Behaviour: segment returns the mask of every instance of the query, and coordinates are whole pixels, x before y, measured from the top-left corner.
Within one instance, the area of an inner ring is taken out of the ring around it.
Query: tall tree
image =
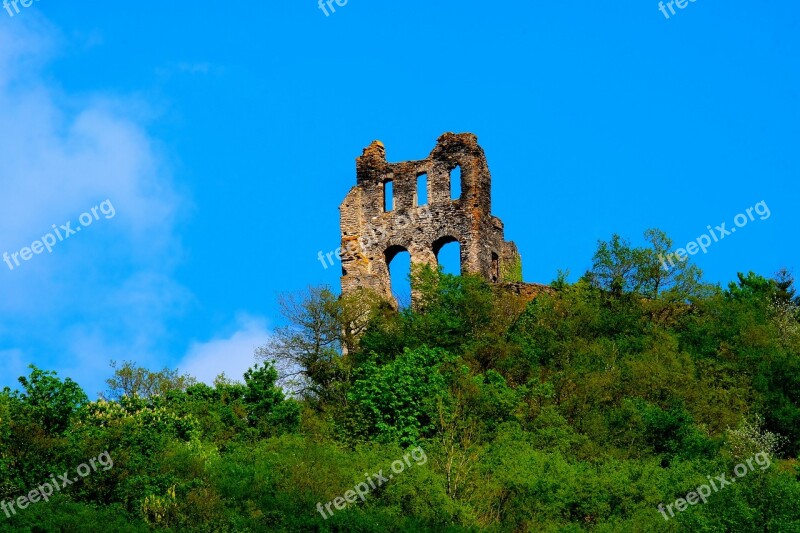
[[[687,260],[681,261],[675,259],[675,255],[670,251],[673,245],[671,240],[662,230],[650,229],[644,233],[644,237],[649,246],[643,247],[633,247],[630,242],[613,233],[609,242],[600,241],[592,262],[592,269],[584,276],[592,285],[608,292],[615,297],[620,297],[624,294],[636,294],[650,298],[666,297],[670,299],[685,300],[697,294],[700,288],[701,271]]]
[[[114,371],[113,376],[105,381],[109,390],[101,396],[107,400],[117,400],[123,397],[132,397],[147,398],[166,395],[169,391],[184,391],[189,387],[197,383],[195,378],[186,374],[180,374],[179,371],[166,368],[158,372],[153,372],[130,361],[125,361],[120,365],[113,360],[110,365]]]
[[[776,297],[780,302],[800,304],[800,297],[796,297],[796,290],[794,286],[794,279],[792,273],[784,267],[776,273],[774,280],[776,287]]]
[[[49,433],[61,433],[66,429],[73,414],[82,406],[88,402],[88,397],[77,383],[68,377],[63,381],[59,379],[55,371],[44,371],[30,364],[30,377],[21,377],[17,379],[24,388],[24,392],[16,391],[12,393],[6,389],[12,398],[19,400],[29,411],[30,418],[37,422]]]
[[[359,339],[370,320],[371,315],[381,308],[382,302],[374,293],[365,290],[339,297],[327,287],[310,287],[305,291],[294,294],[284,294],[279,297],[280,310],[288,325],[277,329],[267,344],[256,349],[256,357],[275,363],[281,385],[292,393],[305,398],[332,399],[333,395],[341,400],[345,398],[336,392],[337,384],[349,379],[351,364],[348,355],[357,347]]]

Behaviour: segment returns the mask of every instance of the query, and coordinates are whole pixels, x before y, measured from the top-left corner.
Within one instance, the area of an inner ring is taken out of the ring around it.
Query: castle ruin
[[[357,159],[357,184],[349,192],[340,207],[342,276],[341,281],[343,295],[358,288],[369,288],[393,302],[389,267],[393,258],[402,251],[409,252],[412,265],[427,264],[436,269],[439,252],[444,245],[453,242],[460,243],[461,274],[478,274],[491,283],[521,282],[521,259],[514,243],[504,240],[504,226],[500,219],[491,215],[491,176],[483,149],[479,146],[475,135],[446,133],[439,138],[435,148],[426,159],[396,163],[387,163],[384,145],[379,140],[370,144]],[[451,175],[458,167],[461,173],[461,190],[459,197],[451,198]],[[418,183],[427,188],[427,201],[421,205]]]

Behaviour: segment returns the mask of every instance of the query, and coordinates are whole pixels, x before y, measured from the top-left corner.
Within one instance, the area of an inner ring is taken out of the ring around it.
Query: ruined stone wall
[[[412,264],[437,265],[437,254],[443,245],[457,240],[461,246],[461,273],[478,273],[490,282],[517,281],[522,279],[509,279],[509,273],[521,272],[521,261],[515,245],[504,240],[503,223],[491,214],[491,177],[485,156],[474,135],[446,133],[440,137],[435,148],[426,159],[399,163],[387,163],[384,145],[377,140],[368,146],[357,160],[357,185],[351,189],[340,207],[342,242],[342,292],[347,293],[360,287],[373,289],[388,299],[392,299],[389,265],[396,254],[404,250],[409,252]],[[461,195],[459,199],[451,199],[450,175],[458,165],[461,169]],[[418,205],[417,181],[421,174],[427,174],[427,205]],[[386,212],[384,204],[384,186],[390,180],[393,186],[393,210]]]

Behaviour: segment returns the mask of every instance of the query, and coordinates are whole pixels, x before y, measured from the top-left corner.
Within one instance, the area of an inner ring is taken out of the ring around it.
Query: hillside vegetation
[[[703,283],[699,269],[685,262],[666,271],[659,259],[672,245],[662,232],[649,231],[646,247],[636,248],[617,236],[599,245],[590,270],[573,284],[562,274],[551,284],[552,290],[528,302],[472,276],[455,277],[423,269],[414,272],[415,307],[398,311],[366,292],[340,297],[327,288],[315,288],[281,299],[287,325],[258,351],[259,362],[239,384],[221,376],[212,387],[170,370],[151,372],[130,363],[115,364],[104,399],[92,402],[74,381],[34,367],[20,382],[20,390],[0,392],[0,501],[12,501],[105,452],[113,461],[39,502],[0,516],[0,529],[11,531],[443,531],[628,532],[633,531],[800,532],[800,487],[796,457],[800,448],[800,317],[791,275],[784,270],[773,277],[744,272],[726,287]]]

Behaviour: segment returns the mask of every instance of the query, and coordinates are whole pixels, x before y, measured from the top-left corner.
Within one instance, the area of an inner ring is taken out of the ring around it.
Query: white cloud
[[[76,49],[64,44],[62,36],[38,17],[31,17],[0,27],[0,137],[3,141],[3,156],[0,160],[0,254],[17,252],[68,220],[76,228],[78,216],[108,198],[117,212],[113,219],[102,218],[54,247],[11,270],[0,261],[0,363],[8,373],[0,377],[0,386],[13,384],[29,362],[77,380],[92,396],[110,373],[109,359],[132,360],[144,365],[163,366],[168,323],[194,301],[192,294],[173,279],[173,270],[182,255],[175,222],[188,209],[188,203],[176,190],[169,166],[157,142],[146,129],[153,112],[146,101],[119,94],[71,94],[55,83],[45,70],[56,50]]]
[[[191,346],[187,354],[179,366],[180,372],[192,375],[202,382],[211,384],[218,375],[224,372],[227,378],[242,381],[244,373],[257,362],[254,355],[255,349],[260,346],[265,344],[270,337],[265,320],[247,316],[238,318],[238,331],[226,338],[217,339],[202,343],[196,343]]]

